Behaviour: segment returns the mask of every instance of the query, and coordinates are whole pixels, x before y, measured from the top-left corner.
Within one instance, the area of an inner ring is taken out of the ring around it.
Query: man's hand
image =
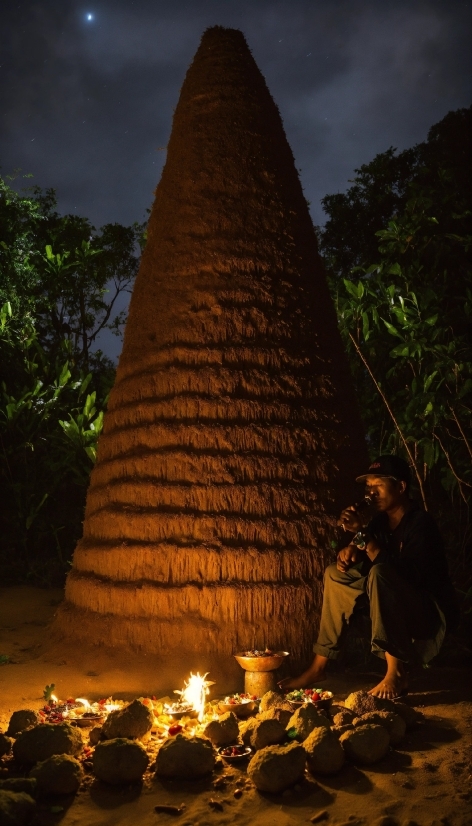
[[[358,561],[358,557],[360,552],[356,546],[353,545],[349,545],[339,551],[337,557],[337,569],[343,572],[345,572],[353,565]]]
[[[353,506],[349,506],[343,510],[337,523],[339,527],[340,525],[346,530],[355,533],[361,529],[363,525],[361,520],[357,512]]]

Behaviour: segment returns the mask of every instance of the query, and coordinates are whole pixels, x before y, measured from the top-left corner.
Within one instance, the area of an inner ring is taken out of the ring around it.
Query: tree
[[[425,506],[439,510],[448,526],[454,525],[453,542],[464,550],[470,540],[469,506],[472,487],[471,393],[472,389],[471,329],[472,303],[469,250],[471,243],[471,163],[472,109],[452,112],[430,130],[427,141],[396,157],[392,149],[361,168],[353,186],[345,195],[327,196],[323,202],[330,218],[320,235],[342,333],[347,346],[372,454],[391,450],[403,453],[412,465]]]
[[[142,227],[108,224],[97,233],[87,219],[57,214],[54,190],[41,191],[37,186],[21,192],[15,191],[7,180],[0,178],[0,353],[0,476],[3,494],[0,506],[2,538],[0,561],[4,577],[61,578],[67,568],[75,544],[80,534],[86,490],[96,454],[96,442],[102,426],[103,413],[115,373],[112,363],[94,346],[98,333],[107,327],[120,335],[124,315],[113,310],[119,294],[130,290],[138,266],[137,243],[142,240]]]

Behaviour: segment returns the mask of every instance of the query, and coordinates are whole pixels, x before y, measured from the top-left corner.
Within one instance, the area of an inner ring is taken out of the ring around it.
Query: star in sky
[[[89,22],[93,21],[94,17],[95,16],[91,13],[87,13],[86,16],[86,20]]]

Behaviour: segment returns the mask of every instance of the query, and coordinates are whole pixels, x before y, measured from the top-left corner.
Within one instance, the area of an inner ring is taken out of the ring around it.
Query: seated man
[[[372,628],[372,651],[387,662],[387,676],[369,692],[381,698],[392,699],[406,693],[408,688],[406,664],[419,660],[427,663],[438,651],[445,633],[445,617],[456,618],[442,539],[434,519],[409,497],[410,471],[406,462],[397,456],[383,455],[370,465],[367,474],[357,478],[356,482],[365,482],[367,493],[376,512],[364,531],[360,514],[355,506],[348,507],[341,514],[340,522],[346,530],[356,534],[348,545],[338,553],[336,563],[326,569],[322,612],[318,640],[314,646],[315,656],[311,665],[300,677],[283,679],[278,685],[284,689],[314,686],[325,678],[324,671],[328,660],[338,657],[341,635],[360,597],[368,595]]]

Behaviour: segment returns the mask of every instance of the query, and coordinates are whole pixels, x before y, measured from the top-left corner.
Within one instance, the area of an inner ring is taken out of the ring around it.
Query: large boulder
[[[283,791],[301,780],[304,774],[306,757],[303,747],[296,743],[283,746],[269,746],[258,751],[250,761],[247,769],[248,775],[258,790],[266,792],[277,793]]]
[[[220,716],[218,720],[213,720],[207,724],[203,732],[203,736],[208,738],[216,746],[222,746],[237,742],[239,735],[239,728],[237,719],[233,712],[228,712]]]
[[[381,725],[388,731],[391,746],[395,746],[401,742],[406,732],[406,723],[400,715],[392,712],[382,711],[366,713],[360,717],[354,718],[353,723],[354,728],[368,724],[374,724]]]
[[[34,726],[41,722],[41,718],[37,711],[29,709],[23,709],[14,712],[11,716],[8,728],[6,732],[7,736],[16,737],[19,733],[32,726]]]
[[[333,774],[339,771],[343,765],[345,760],[345,753],[338,739],[332,731],[322,726],[317,726],[312,731],[304,741],[303,746],[307,756],[307,762],[309,770],[313,773],[326,775]]]
[[[0,758],[10,753],[12,746],[13,742],[12,738],[4,734],[0,734]]]
[[[251,732],[250,739],[250,744],[256,751],[271,745],[279,744],[285,739],[286,733],[284,728],[278,720],[274,719],[257,721]]]
[[[28,826],[31,822],[35,814],[36,804],[31,796],[23,792],[16,792],[4,790],[0,790],[0,822],[1,826]]]
[[[382,725],[367,724],[348,731],[341,735],[340,742],[348,757],[355,762],[366,764],[374,763],[381,759],[388,751],[390,743],[390,739],[388,733]]]
[[[313,730],[318,727],[330,728],[330,723],[326,716],[319,713],[312,703],[308,703],[298,708],[291,717],[286,727],[288,729],[295,728],[297,732],[297,740],[303,742]]]
[[[57,724],[42,724],[26,730],[19,735],[13,746],[13,753],[16,761],[20,763],[32,764],[46,759],[56,754],[67,754],[75,756],[81,752],[83,747],[83,741],[79,730],[64,722]]]
[[[141,739],[147,736],[151,730],[154,721],[153,712],[139,700],[135,700],[124,708],[111,712],[102,727],[102,739],[113,739],[117,738],[134,739]]]
[[[111,785],[116,785],[134,783],[141,781],[142,777],[148,766],[149,760],[147,753],[142,745],[134,740],[123,738],[114,738],[100,743],[96,746],[93,756],[93,771],[97,778]]]
[[[80,762],[70,755],[64,754],[59,755],[55,755],[37,764],[30,772],[30,777],[36,779],[38,793],[41,795],[51,795],[72,794],[76,793],[83,779],[84,773]]]
[[[159,750],[156,761],[156,775],[166,777],[176,777],[184,779],[192,779],[201,777],[211,772],[215,765],[215,753],[210,741],[201,737],[186,738],[179,734],[164,743]]]

